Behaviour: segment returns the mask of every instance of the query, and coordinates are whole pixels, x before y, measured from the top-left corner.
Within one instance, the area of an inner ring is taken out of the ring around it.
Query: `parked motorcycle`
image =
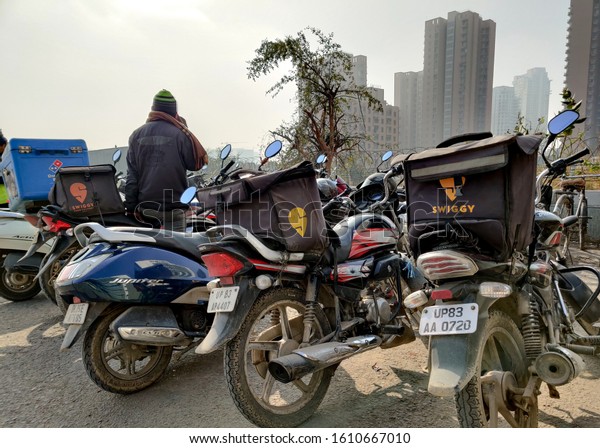
[[[550,220],[534,211],[534,186],[537,151],[542,139],[536,136],[511,136],[475,138],[469,136],[452,141],[459,145],[424,151],[405,162],[407,193],[409,204],[409,237],[419,268],[431,285],[406,297],[404,304],[412,319],[418,321],[420,337],[429,337],[429,392],[437,396],[454,398],[461,427],[536,427],[538,423],[538,399],[542,383],[546,383],[551,397],[559,398],[557,387],[573,380],[583,369],[581,354],[595,354],[600,338],[594,324],[600,316],[600,306],[596,301],[600,286],[593,293],[577,274],[587,273],[600,280],[600,272],[590,267],[565,268],[551,255],[553,234],[561,225],[560,219]],[[548,144],[578,118],[578,113],[566,110],[549,122]],[[583,151],[567,159],[550,163],[543,157],[549,169],[571,163],[587,153]],[[496,202],[480,200],[485,192],[494,192]],[[576,332],[577,323],[583,327],[585,334]]]
[[[360,198],[364,206],[363,213],[347,217],[326,233],[313,166],[306,162],[293,168],[272,174],[239,187],[235,185],[220,199],[229,205],[229,223],[209,229],[207,235],[220,240],[201,245],[202,258],[210,275],[218,279],[208,284],[209,292],[208,313],[214,313],[214,321],[208,334],[196,349],[196,353],[205,354],[223,348],[226,381],[234,402],[242,414],[255,425],[274,427],[297,426],[313,414],[326,394],[335,370],[342,360],[375,348],[391,348],[414,340],[412,329],[404,314],[401,301],[405,280],[422,287],[410,264],[397,248],[400,232],[394,221],[384,214],[395,186],[394,178],[403,174],[396,166],[382,174],[382,196],[375,196],[370,188],[366,188]],[[255,196],[252,201],[231,201],[238,191],[253,191]],[[275,210],[275,215],[265,216],[260,210]],[[212,195],[208,192],[198,200],[210,201]]]
[[[31,299],[41,291],[40,286],[35,278],[44,255],[50,251],[50,243],[38,245],[31,253],[29,260],[19,261],[28,251],[37,235],[37,230],[27,220],[27,215],[6,210],[0,210],[0,256],[2,260],[0,267],[0,296],[11,301],[23,301]]]
[[[197,247],[209,241],[203,232],[175,232],[153,229],[117,227],[106,228],[97,223],[82,223],[73,228],[73,236],[83,247],[60,272],[55,283],[59,299],[69,305],[63,323],[68,328],[60,350],[68,350],[83,335],[82,355],[84,366],[89,376],[100,388],[113,393],[126,394],[135,393],[152,385],[164,374],[173,355],[177,359],[201,342],[211,327],[214,315],[207,311],[209,294],[207,286],[212,279],[201,261]],[[212,181],[217,187],[231,177],[249,176],[258,171],[244,170],[229,171],[234,163],[229,161]],[[188,203],[195,199],[197,187],[190,187],[182,194],[181,202]],[[282,147],[279,143],[267,149],[263,164]]]

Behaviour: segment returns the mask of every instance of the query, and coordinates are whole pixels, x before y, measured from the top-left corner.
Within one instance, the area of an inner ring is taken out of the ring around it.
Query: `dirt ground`
[[[68,352],[59,352],[64,333],[61,314],[42,294],[28,302],[14,303],[0,298],[0,428],[243,428],[252,426],[238,411],[228,393],[223,375],[221,352],[205,356],[186,354],[179,362],[171,363],[167,375],[151,388],[131,396],[119,396],[101,390],[88,378],[81,361],[81,342]],[[326,398],[317,411],[303,426],[317,428],[449,428],[458,427],[453,400],[434,397],[427,393],[426,352],[422,343],[415,341],[407,345],[388,350],[375,349],[343,362],[335,375]],[[600,358],[585,357],[587,369],[570,384],[560,387],[561,399],[551,399],[545,389],[540,399],[540,427],[551,428],[600,427]]]

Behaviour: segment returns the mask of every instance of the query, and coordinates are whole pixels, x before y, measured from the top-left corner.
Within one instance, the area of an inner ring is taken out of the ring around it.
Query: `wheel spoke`
[[[292,339],[292,332],[286,307],[280,307],[280,323],[282,334],[282,340],[285,341]]]
[[[105,352],[105,359],[108,361],[112,360],[117,359],[117,358],[122,359],[121,355],[125,354],[125,348],[121,345],[117,345],[117,346]]]
[[[491,336],[487,342],[484,349],[484,357],[485,363],[487,367],[486,371],[499,370],[499,371],[503,370],[502,364],[500,356],[498,349],[498,345],[494,336]]]
[[[261,397],[262,401],[268,404],[270,403],[269,399],[271,395],[272,390],[275,384],[275,380],[270,373],[271,372],[267,372],[263,385],[263,389]]]
[[[510,411],[507,409],[503,408],[499,410],[501,414],[510,425],[510,426],[515,428],[521,426]]]
[[[301,379],[296,379],[298,380],[294,380],[293,383],[303,394],[306,394],[310,392],[310,388],[309,385],[304,383]]]
[[[276,341],[253,341],[248,343],[248,351],[256,350],[263,351],[272,351],[277,352],[280,346],[280,342]]]

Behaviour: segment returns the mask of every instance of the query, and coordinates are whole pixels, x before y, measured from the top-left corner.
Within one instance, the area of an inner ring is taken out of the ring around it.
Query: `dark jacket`
[[[194,170],[195,166],[194,148],[190,140],[183,132],[173,125],[164,121],[153,121],[145,124],[134,131],[130,137],[127,158],[128,171],[125,189],[125,205],[128,212],[133,212],[140,203],[143,208],[169,210],[188,207],[178,202],[180,196],[187,187],[187,170]]]

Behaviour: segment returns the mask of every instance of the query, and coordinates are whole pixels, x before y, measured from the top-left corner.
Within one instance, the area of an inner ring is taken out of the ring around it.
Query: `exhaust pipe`
[[[288,383],[308,374],[324,369],[342,361],[350,357],[381,345],[382,341],[380,337],[373,335],[367,335],[347,339],[345,342],[329,342],[298,349],[287,355],[275,359],[268,363],[268,367],[270,374],[278,381],[284,383]]]

